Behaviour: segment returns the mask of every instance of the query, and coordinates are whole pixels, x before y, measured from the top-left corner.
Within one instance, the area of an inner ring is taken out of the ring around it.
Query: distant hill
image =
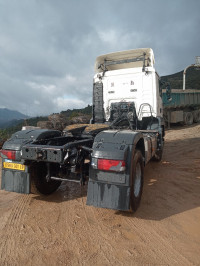
[[[31,118],[27,118],[27,116],[25,116],[25,118],[17,120],[13,120],[3,123],[3,124],[2,128],[0,125],[0,138],[5,139],[6,139],[11,136],[14,132],[21,130],[22,126],[37,126],[38,122],[45,121],[47,121],[49,118],[47,116],[43,116]],[[60,112],[59,116],[64,117],[69,121],[72,120],[76,117],[84,116],[84,115],[89,117],[90,119],[92,116],[92,106],[88,105],[87,107],[80,109],[72,109],[74,110],[68,109],[65,111]],[[53,114],[54,115],[49,115],[51,116],[55,115]]]
[[[45,120],[45,121],[49,118],[47,117],[33,117],[35,118],[30,118],[17,120],[13,120],[7,123],[8,126],[3,128],[4,127],[0,128],[0,139],[6,139],[10,137],[13,133],[18,131],[22,129],[23,126],[37,126],[38,121],[42,121]]]
[[[194,68],[189,68],[186,72],[186,89],[199,89],[200,91],[200,68],[198,68],[192,67]],[[181,71],[179,72],[171,75],[163,76],[161,78],[162,80],[170,83],[172,89],[183,89],[183,71]]]
[[[16,125],[20,120],[24,119],[29,118],[29,117],[17,111],[6,109],[8,108],[0,108],[0,128],[3,128],[8,127],[12,125]]]

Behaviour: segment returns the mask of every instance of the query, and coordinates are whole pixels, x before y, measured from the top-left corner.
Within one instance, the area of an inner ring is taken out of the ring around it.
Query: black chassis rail
[[[45,145],[33,144],[25,145],[22,147],[21,154],[21,159],[26,160],[30,160],[48,162],[58,163],[63,164],[65,160],[65,156],[66,156],[68,152],[69,152],[74,148],[87,150],[85,151],[89,152],[91,147],[93,143],[93,138],[84,138],[86,139],[77,140],[66,144],[61,146]]]

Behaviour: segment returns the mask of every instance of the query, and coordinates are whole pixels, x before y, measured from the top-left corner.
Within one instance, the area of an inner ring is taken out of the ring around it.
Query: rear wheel
[[[196,123],[200,122],[200,110],[196,110],[195,112],[194,110],[193,117],[195,123]]]
[[[45,163],[37,163],[33,165],[31,169],[31,193],[36,194],[42,194],[47,195],[52,193],[57,190],[61,183],[61,181],[53,180],[49,180],[49,182],[48,183],[46,179],[47,171],[47,167]],[[50,166],[51,174],[55,176],[59,169],[58,167],[60,166],[52,164]]]
[[[143,183],[144,169],[144,165],[143,158],[142,154],[140,150],[135,150],[135,152],[132,158],[131,169],[131,178],[132,182],[131,191],[131,209],[135,212],[138,208],[140,204],[143,188]]]
[[[193,123],[193,116],[192,112],[184,112],[184,124],[187,125],[192,125]]]

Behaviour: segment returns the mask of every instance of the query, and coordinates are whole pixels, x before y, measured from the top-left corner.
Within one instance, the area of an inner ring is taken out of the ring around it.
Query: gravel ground
[[[76,183],[63,183],[57,192],[49,196],[27,195],[4,191],[0,190],[0,265],[200,265],[200,129],[200,124],[189,127],[177,127],[167,131],[163,160],[159,163],[151,162],[146,166],[144,188],[141,205],[136,213],[132,213],[96,208],[86,205],[87,187],[82,188]]]

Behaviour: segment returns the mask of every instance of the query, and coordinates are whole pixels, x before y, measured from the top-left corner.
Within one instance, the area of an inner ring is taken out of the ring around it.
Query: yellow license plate
[[[4,161],[3,166],[4,168],[16,170],[25,171],[25,165],[15,163],[5,162]]]

